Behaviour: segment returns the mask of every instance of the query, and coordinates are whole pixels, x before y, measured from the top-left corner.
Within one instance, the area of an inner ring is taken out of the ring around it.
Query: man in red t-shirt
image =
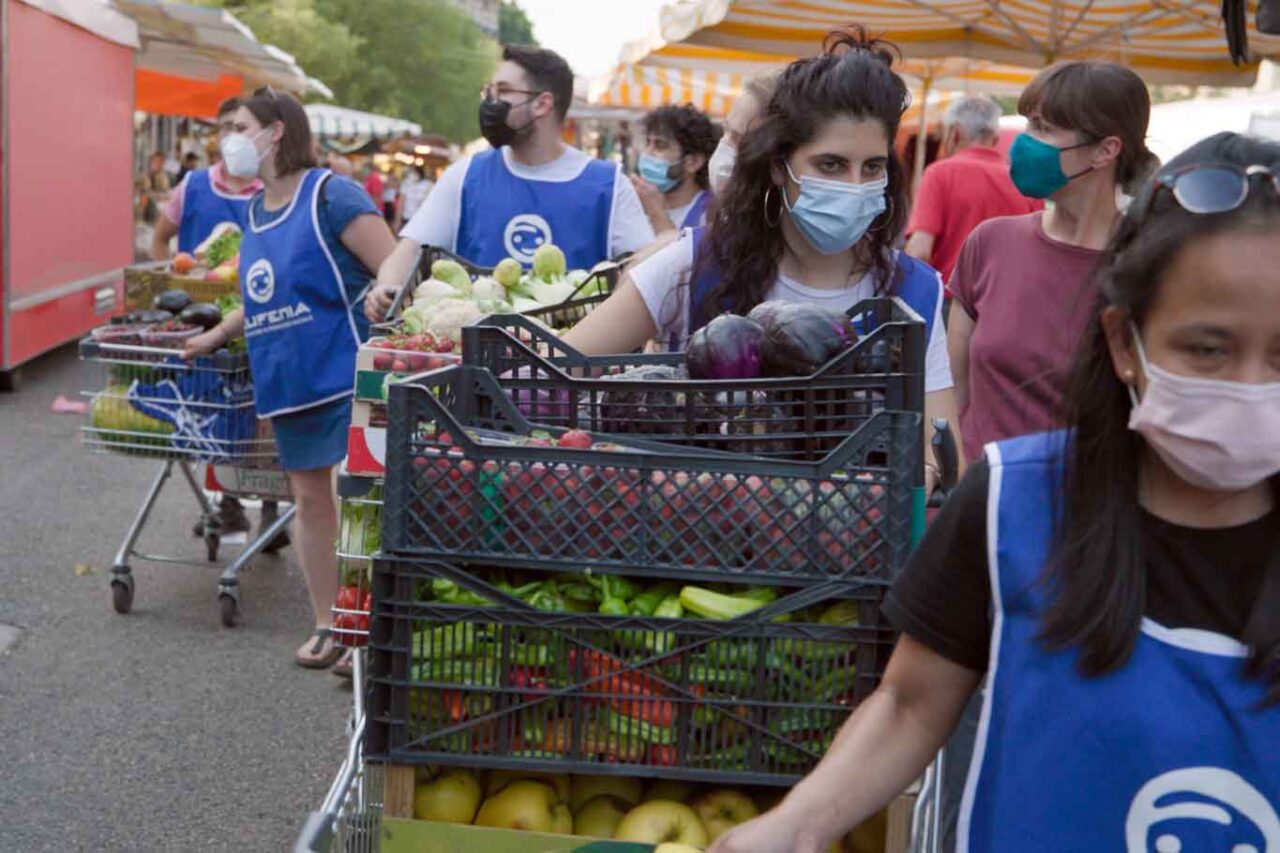
[[[930,165],[924,172],[915,200],[908,227],[907,253],[931,265],[939,271],[944,283],[948,283],[962,246],[972,231],[982,222],[996,217],[1026,214],[1042,209],[1044,203],[1024,197],[1011,182],[1007,160],[998,149],[1000,107],[986,96],[966,96],[951,104],[944,121],[944,148],[950,155]]]
[[[364,180],[364,187],[380,211],[382,208],[383,200],[382,196],[384,187],[382,176],[378,169],[370,165]]]

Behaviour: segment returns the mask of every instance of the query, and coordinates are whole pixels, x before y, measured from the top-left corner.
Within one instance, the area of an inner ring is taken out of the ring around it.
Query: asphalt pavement
[[[79,444],[80,417],[49,412],[58,393],[77,399],[80,390],[104,387],[103,367],[79,362],[72,346],[28,364],[19,391],[0,395],[0,722],[0,849],[7,851],[279,851],[289,849],[309,810],[317,808],[341,760],[351,689],[330,673],[301,670],[291,660],[312,624],[304,584],[291,550],[259,558],[242,576],[241,625],[227,630],[219,620],[216,568],[203,563],[203,544],[190,536],[198,507],[182,479],[171,480],[141,541],[148,551],[191,558],[191,567],[133,562],[137,590],[131,614],[115,614],[108,586],[111,560],[160,463],[89,452]]]

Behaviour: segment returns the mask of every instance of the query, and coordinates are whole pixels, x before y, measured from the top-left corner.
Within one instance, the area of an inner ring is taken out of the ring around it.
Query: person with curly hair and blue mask
[[[634,185],[655,232],[659,236],[681,229],[705,225],[712,194],[708,167],[723,133],[705,113],[690,105],[681,106],[663,106],[647,114],[643,120],[644,144],[638,163],[638,175],[632,178]]]

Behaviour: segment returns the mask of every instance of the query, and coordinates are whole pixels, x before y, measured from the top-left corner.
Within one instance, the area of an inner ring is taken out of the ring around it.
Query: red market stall
[[[133,125],[137,31],[133,22],[103,4],[69,4],[46,0],[0,0],[0,387],[12,387],[17,366],[84,333],[114,311],[121,298],[121,268],[133,261],[132,213]]]

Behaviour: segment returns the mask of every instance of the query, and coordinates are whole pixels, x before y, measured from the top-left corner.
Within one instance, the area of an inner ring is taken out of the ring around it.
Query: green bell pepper
[[[661,582],[649,587],[631,601],[631,609],[636,615],[647,616],[654,616],[658,607],[667,599],[678,594],[679,586],[673,582]]]
[[[630,615],[631,610],[626,601],[618,597],[606,597],[599,606],[598,612],[604,615],[619,616],[625,616]]]

